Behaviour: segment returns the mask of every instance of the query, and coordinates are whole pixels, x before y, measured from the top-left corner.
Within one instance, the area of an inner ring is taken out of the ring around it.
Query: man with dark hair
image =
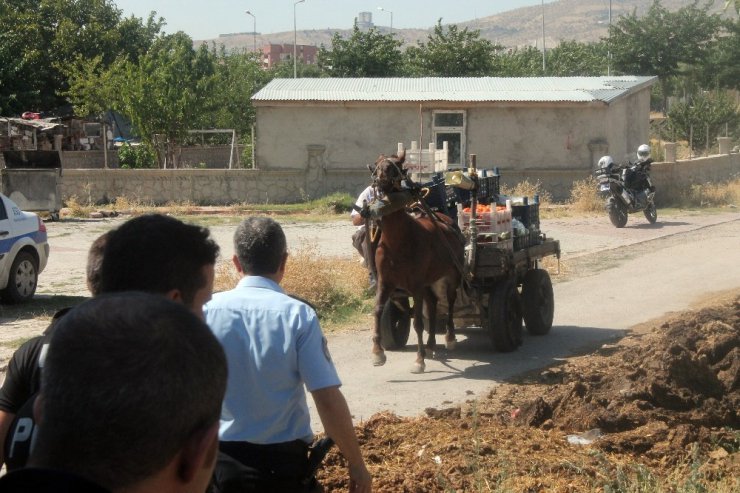
[[[88,287],[93,295],[105,292],[136,290],[160,294],[184,304],[202,319],[202,304],[211,297],[215,263],[220,248],[210,237],[207,229],[187,224],[167,216],[152,214],[130,219],[118,228],[105,233],[95,240],[90,247],[86,272]],[[9,470],[24,466],[30,451],[34,427],[32,408],[35,397],[40,385],[40,375],[48,342],[57,322],[69,309],[64,309],[57,313],[44,334],[25,343],[15,352],[8,366],[6,377],[0,392],[0,443],[4,444],[4,454],[0,452],[0,463],[4,460]]]
[[[112,232],[108,241],[101,267],[101,292],[115,292],[125,290],[139,290],[163,294],[169,298],[192,307],[198,313],[202,313],[201,306],[211,297],[215,262],[220,248],[209,236],[209,231],[205,228],[187,224],[171,217],[159,214],[148,214],[131,219]]]
[[[246,466],[258,471],[256,484],[251,484],[251,491],[280,492],[310,491],[317,487],[308,470],[307,453],[313,437],[304,387],[311,393],[327,435],[334,440],[349,464],[350,491],[370,492],[372,480],[362,457],[347,404],[339,388],[341,384],[332,361],[315,312],[309,305],[285,294],[279,285],[284,276],[288,254],[284,232],[277,222],[267,217],[250,217],[239,225],[234,236],[235,254],[232,262],[242,277],[235,289],[217,294],[204,308],[207,322],[225,349],[229,368],[229,379],[222,409],[220,429],[221,451]],[[223,492],[231,492],[225,482],[216,485]],[[217,465],[216,478],[221,469]]]
[[[210,481],[218,449],[218,421],[227,378],[226,362],[223,350],[206,325],[183,305],[146,293],[119,293],[99,296],[74,308],[60,320],[54,331],[43,371],[41,392],[37,401],[38,435],[28,468],[17,470],[0,479],[0,490],[11,492],[81,491],[203,493]]]

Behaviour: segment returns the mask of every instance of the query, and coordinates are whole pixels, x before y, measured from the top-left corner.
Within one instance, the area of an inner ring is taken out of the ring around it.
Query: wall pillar
[[[326,146],[322,145],[309,144],[306,147],[308,155],[308,165],[305,177],[305,191],[312,199],[317,198],[324,192],[325,187],[326,165],[324,157]]]
[[[664,145],[665,154],[664,161],[669,162],[676,163],[676,150],[677,144],[670,142],[665,142]]]
[[[718,137],[719,150],[719,154],[729,154],[730,152],[731,138],[729,137]]]
[[[602,156],[608,155],[609,147],[608,142],[604,139],[600,139],[598,140],[594,140],[588,143],[588,148],[590,152],[590,157],[591,167],[594,167],[598,161]]]

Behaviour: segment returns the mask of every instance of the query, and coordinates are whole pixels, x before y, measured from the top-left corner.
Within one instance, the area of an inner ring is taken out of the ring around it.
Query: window
[[[442,148],[445,141],[448,143],[448,166],[455,167],[461,167],[465,165],[465,136],[466,116],[465,111],[440,111],[433,111],[433,130],[434,138],[437,148]]]

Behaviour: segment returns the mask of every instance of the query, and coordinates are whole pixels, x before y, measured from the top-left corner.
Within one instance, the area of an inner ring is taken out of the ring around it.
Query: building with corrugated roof
[[[525,177],[558,183],[555,188],[569,187],[571,176],[584,176],[602,155],[609,154],[620,162],[648,140],[650,89],[658,78],[646,76],[613,76],[609,77],[473,78],[413,78],[275,79],[252,97],[256,109],[255,164],[260,169],[303,169],[317,165],[325,178],[327,192],[333,188],[332,175],[345,177],[352,170],[364,172],[366,164],[374,161],[380,153],[394,153],[398,142],[409,146],[413,140],[423,148],[434,142],[440,149],[444,141],[448,143],[450,167],[468,166],[469,154],[476,154],[479,168],[499,167],[504,178],[511,180]],[[363,181],[351,187],[359,189]]]

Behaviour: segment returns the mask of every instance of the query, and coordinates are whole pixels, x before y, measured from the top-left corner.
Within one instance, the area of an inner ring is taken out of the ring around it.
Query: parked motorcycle
[[[635,163],[629,162],[625,165],[616,165],[610,156],[603,156],[599,161],[595,174],[598,181],[599,192],[606,198],[606,210],[613,225],[618,228],[624,227],[628,219],[628,214],[642,211],[649,223],[654,224],[657,220],[657,210],[654,202],[655,188],[652,184],[649,174],[651,159]]]

